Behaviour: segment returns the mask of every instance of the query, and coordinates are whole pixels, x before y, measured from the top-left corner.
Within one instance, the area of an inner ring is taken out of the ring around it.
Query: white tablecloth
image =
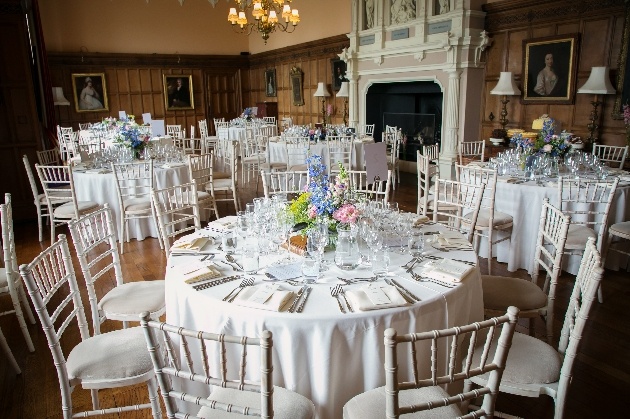
[[[493,252],[499,262],[507,263],[509,272],[513,272],[519,269],[526,269],[531,272],[533,262],[543,200],[548,197],[551,204],[559,208],[557,187],[538,186],[533,182],[517,184],[497,182],[495,205],[496,210],[513,216],[514,222],[511,239],[497,244]],[[619,222],[630,220],[630,186],[618,187],[608,217],[609,225]],[[581,256],[565,256],[563,260],[563,270],[573,274],[577,274]],[[482,239],[479,254],[483,256],[487,254],[486,240]],[[616,257],[607,260],[607,267],[616,268],[618,260]],[[504,237],[505,233],[497,232],[498,237]]]
[[[400,333],[419,332],[465,324],[483,319],[483,306],[480,273],[477,267],[455,288],[451,289],[429,282],[416,283],[402,268],[389,268],[397,280],[422,300],[410,306],[341,315],[335,299],[331,297],[329,290],[336,276],[355,277],[372,276],[365,266],[349,272],[339,270],[333,263],[325,273],[327,283],[315,284],[302,313],[273,312],[249,308],[221,301],[238,283],[231,282],[200,291],[196,291],[175,274],[172,267],[199,259],[195,256],[177,256],[169,259],[166,277],[166,322],[188,328],[233,335],[258,336],[263,329],[273,332],[273,375],[274,385],[282,386],[305,396],[314,401],[319,419],[336,419],[342,417],[342,407],[353,396],[385,384],[383,338],[385,329],[393,327]],[[477,262],[475,252],[451,251],[446,257]],[[391,253],[392,266],[400,266],[410,260],[409,256]],[[399,364],[403,370],[411,371],[411,364],[405,353],[399,353]],[[252,372],[257,379],[257,358],[248,359],[248,373]],[[236,273],[217,262],[217,266],[226,276]],[[429,376],[429,362],[420,365],[421,370]],[[445,356],[440,367],[446,372],[448,360]],[[347,290],[363,286],[356,284],[343,287]],[[427,226],[426,231],[437,230],[439,226]],[[238,362],[238,353],[227,362]],[[256,283],[262,282],[263,275],[256,275]],[[296,291],[300,288],[282,284]],[[214,260],[222,259],[220,254]],[[430,254],[439,254],[434,250]]]
[[[115,225],[119,237],[121,236],[120,225],[120,213],[115,177],[112,173],[97,174],[73,171],[73,175],[77,197],[78,200],[90,200],[98,203],[102,205],[107,203],[112,210]],[[189,182],[190,180],[187,165],[183,165],[172,168],[165,169],[156,164],[154,169],[155,183],[155,187],[159,189]],[[158,230],[156,224],[149,218],[144,219],[129,220],[129,234],[132,239],[142,240],[146,237],[158,237]]]
[[[269,142],[269,149],[270,159],[272,163],[280,162],[286,164],[287,158],[286,144],[277,136],[278,140]],[[373,139],[372,141],[358,141],[353,143],[354,150],[353,150],[351,166],[352,166],[352,170],[364,170],[365,161],[364,158],[363,145],[366,143],[373,143]],[[322,156],[322,161],[329,169],[328,159],[325,142],[321,142],[310,145],[310,155],[318,155]]]

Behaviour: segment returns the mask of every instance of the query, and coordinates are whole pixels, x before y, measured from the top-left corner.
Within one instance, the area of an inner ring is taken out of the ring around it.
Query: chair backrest
[[[367,179],[367,171],[352,170],[347,171],[348,175],[350,188],[358,195],[363,196],[370,200],[383,201],[386,205],[389,201],[389,197],[391,184],[392,170],[388,170],[388,176],[386,180],[382,180],[378,179],[370,180]]]
[[[402,133],[397,130],[392,131],[384,133],[383,140],[386,145],[386,151],[388,162],[392,167],[396,164],[399,159],[399,148],[400,146]]]
[[[277,129],[275,126],[263,125],[258,128],[255,134],[255,136],[263,136],[267,138],[274,136],[277,136]]]
[[[48,203],[49,209],[52,215],[52,209],[57,206],[68,203],[73,203],[75,211],[74,219],[79,217],[79,212],[74,185],[71,166],[52,166],[35,164],[35,166]]]
[[[440,145],[437,144],[433,145],[424,145],[422,148],[422,154],[428,157],[430,161],[430,162],[434,162],[438,160],[439,158],[439,146]]]
[[[182,184],[169,187],[162,189],[156,189],[152,190],[152,195],[153,203],[156,209],[156,215],[160,232],[162,236],[167,256],[170,254],[171,238],[188,231],[195,231],[201,229],[196,183],[194,180],[190,183]],[[192,225],[186,224],[192,220]]]
[[[338,173],[340,170],[340,164],[347,170],[351,169],[354,146],[352,142],[339,138],[335,140],[328,140],[326,148],[327,158],[329,169],[329,173]]]
[[[209,135],[208,131],[207,120],[203,119],[205,120],[202,120],[198,121],[199,130],[201,139],[203,140]]]
[[[458,148],[458,157],[460,165],[464,165],[469,163],[473,161],[484,161],[485,141],[463,141],[459,143]]]
[[[310,147],[310,143],[307,141],[301,140],[297,142],[290,142],[288,141],[285,143],[287,159],[287,166],[288,170],[300,170],[295,168],[296,166],[300,167],[306,165],[306,161],[309,155]]]
[[[94,335],[100,334],[100,324],[106,320],[98,306],[99,298],[94,284],[101,278],[111,279],[112,274],[116,282],[116,286],[123,285],[123,279],[120,260],[117,248],[116,239],[116,231],[114,227],[111,210],[106,203],[103,208],[93,212],[69,223],[69,228],[77,255],[86,284],[92,317]]]
[[[229,122],[215,122],[215,130],[216,134],[219,139],[225,140],[229,139]]]
[[[595,144],[593,146],[593,154],[597,156],[601,162],[605,163],[611,167],[617,167],[622,169],[626,160],[630,146],[611,146]]]
[[[518,317],[519,310],[515,307],[509,307],[505,315],[463,326],[447,329],[400,335],[392,328],[385,330],[385,372],[386,418],[393,419],[405,414],[442,407],[483,396],[483,405],[468,417],[493,417],[496,398]],[[401,391],[450,384],[483,374],[490,374],[486,385],[474,391],[458,394],[451,397],[437,398],[401,407],[400,402],[405,398],[399,396]],[[408,344],[409,349],[408,358],[412,361],[413,371],[413,380],[401,381],[398,376],[398,345]],[[478,365],[473,363],[474,352],[480,347],[476,342],[484,342],[482,354]],[[500,327],[500,334],[494,355],[490,354],[493,340]],[[437,375],[441,368],[438,363],[448,361],[448,372],[443,375]],[[430,361],[419,360],[419,354],[430,354]],[[460,345],[463,352],[467,349],[464,363],[456,361],[461,358]],[[429,376],[421,373],[428,370]],[[446,352],[440,357],[440,350]]]
[[[34,199],[36,203],[39,199],[39,195],[40,193],[33,173],[32,168],[28,159],[27,155],[23,155],[23,161],[27,174],[27,175],[29,182],[34,198]]]
[[[15,240],[13,226],[11,195],[10,193],[5,193],[5,203],[0,205],[3,260],[7,284],[4,286],[0,286],[0,294],[8,292],[13,296],[17,295],[16,283],[19,279],[16,251],[15,250]],[[0,316],[7,313],[0,312]]]
[[[211,182],[211,178],[213,169],[213,159],[214,154],[211,152],[206,154],[196,155],[188,155],[188,162],[189,176],[191,180],[195,180],[199,191],[205,191],[207,185]]]
[[[166,128],[166,133],[175,139],[183,138],[183,134],[182,130],[181,125],[167,125]]]
[[[265,123],[275,125],[276,123],[276,117],[272,116],[266,116],[262,118]]]
[[[616,177],[611,180],[575,179],[560,177],[558,181],[558,200],[562,212],[571,216],[571,223],[575,225],[582,225],[593,229],[597,235],[597,246],[600,253],[603,242],[603,237],[607,229],[608,214],[620,179]]]
[[[121,208],[125,205],[125,201],[136,198],[150,199],[151,195],[151,191],[154,187],[154,169],[153,158],[139,162],[125,163],[112,163],[111,168],[116,180],[119,204]]]
[[[59,148],[55,147],[56,148],[39,151],[36,152],[39,164],[44,165],[61,165],[61,158]]]
[[[359,127],[359,137],[372,137],[374,132],[375,124],[364,124]]]
[[[572,370],[574,365],[584,329],[604,273],[600,254],[595,245],[593,237],[588,239],[584,253],[569,302],[561,334],[558,350],[563,356],[563,360],[555,403],[556,413],[555,417],[562,417],[567,391],[572,379]]]
[[[441,223],[451,230],[461,231],[463,227],[468,227],[467,233],[467,240],[472,243],[475,228],[485,184],[477,185],[464,183],[443,179],[437,179],[434,188],[434,203],[433,221]],[[463,217],[468,214],[468,216],[464,223]]]
[[[79,123],[78,125],[80,130],[88,130],[91,126],[93,124],[89,123]]]
[[[306,185],[308,185],[308,171],[291,171],[269,172],[261,170],[261,174],[264,194],[265,198],[270,198],[276,195],[286,195],[289,201],[294,197],[303,192]]]
[[[206,410],[210,409],[269,418],[273,417],[272,332],[262,331],[259,338],[210,333],[188,329],[150,320],[147,312],[141,320],[147,342],[147,346],[155,369],[168,417],[185,417],[179,413],[179,405],[182,401],[188,403],[191,408],[199,406]],[[237,391],[260,393],[260,407],[224,403],[208,400],[207,395],[184,393],[178,390],[185,380]],[[260,357],[260,381],[254,381],[246,373],[246,369],[248,354]],[[163,358],[164,351],[160,349],[162,340],[169,357],[168,362]],[[260,347],[259,355],[249,349],[251,347]],[[208,410],[206,418],[212,416],[212,410]],[[181,349],[175,347],[174,342],[179,342]],[[180,354],[186,359],[181,361]],[[230,362],[234,355],[235,362]]]
[[[480,208],[487,210],[489,219],[489,225],[492,225],[495,203],[497,176],[497,171],[494,169],[484,168],[477,166],[455,164],[456,179],[460,182],[476,185],[486,184],[483,193]]]
[[[418,201],[417,206],[417,215],[427,215],[429,209],[430,181],[431,177],[429,171],[429,161],[428,157],[421,154],[419,150],[416,151],[417,157],[417,197]]]

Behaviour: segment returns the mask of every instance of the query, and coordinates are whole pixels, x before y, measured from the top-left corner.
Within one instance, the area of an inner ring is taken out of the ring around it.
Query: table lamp
[[[512,72],[501,72],[499,80],[497,84],[493,90],[491,90],[490,94],[495,95],[502,95],[503,99],[501,100],[502,106],[501,117],[499,121],[501,125],[503,130],[505,130],[505,126],[510,122],[507,118],[507,111],[506,106],[509,101],[508,96],[520,95],[521,93],[514,80]]]
[[[322,115],[324,128],[326,125],[326,114],[325,103],[326,99],[325,98],[330,96],[330,94],[327,89],[325,84],[323,82],[319,82],[318,85],[316,92],[314,93],[314,97],[321,97],[322,107]]]
[[[587,126],[589,133],[588,141],[592,142],[596,142],[595,134],[599,127],[597,122],[599,118],[598,116],[597,109],[601,102],[598,101],[597,95],[602,94],[613,94],[616,92],[610,81],[608,67],[592,67],[591,73],[585,84],[577,90],[577,94],[594,94],[594,100],[590,102],[593,106],[590,116],[590,122]]]
[[[337,92],[336,97],[339,97],[344,98],[344,102],[343,121],[344,125],[347,125],[348,111],[348,107],[349,87],[348,89],[349,82],[342,82],[341,86],[339,91]]]
[[[69,106],[70,102],[65,98],[62,87],[52,87],[52,91],[53,101],[55,106]]]

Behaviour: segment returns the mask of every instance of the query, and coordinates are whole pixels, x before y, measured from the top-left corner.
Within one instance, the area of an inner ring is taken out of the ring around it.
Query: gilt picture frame
[[[189,110],[194,109],[194,101],[193,90],[192,75],[163,75],[164,97],[166,111],[185,110]]]
[[[332,80],[331,84],[334,91],[338,91],[341,87],[342,82],[348,81],[346,76],[347,66],[346,62],[340,59],[331,59],[332,73]]]
[[[294,106],[300,106],[304,105],[303,90],[303,74],[302,70],[297,67],[293,67],[290,71],[290,76],[292,97],[292,101]]]
[[[612,113],[613,119],[623,119],[623,105],[630,104],[630,61],[628,58],[630,50],[630,8],[626,8],[625,20],[622,38],[622,43],[617,63],[617,75],[615,100]]]
[[[73,92],[73,96],[75,107],[75,111],[79,113],[88,112],[94,112],[109,111],[108,104],[106,81],[104,73],[71,73]]]
[[[523,76],[522,81],[523,93],[522,102],[528,104],[570,104],[574,103],[577,71],[577,59],[579,34],[568,34],[564,35],[533,39],[523,41]]]
[[[265,89],[266,97],[277,97],[276,76],[276,69],[269,69],[264,72],[265,85]]]

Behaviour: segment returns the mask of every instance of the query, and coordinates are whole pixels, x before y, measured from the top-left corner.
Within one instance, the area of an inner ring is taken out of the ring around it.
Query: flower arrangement
[[[340,171],[334,182],[330,182],[326,171],[326,167],[322,162],[322,156],[314,155],[307,159],[309,178],[309,182],[304,192],[297,198],[292,201],[289,210],[294,216],[296,223],[307,223],[306,230],[319,220],[325,220],[331,228],[336,228],[337,224],[355,224],[360,213],[353,201],[353,195],[349,185],[349,177],[344,167],[340,164]]]
[[[246,107],[241,115],[241,118],[246,118],[244,119],[250,120],[253,116],[253,112],[252,108],[248,108],[250,107],[247,108]]]
[[[114,140],[116,143],[139,152],[141,152],[148,144],[150,139],[149,135],[140,132],[140,126],[133,121],[117,121],[116,123],[117,133]]]
[[[624,103],[623,108],[623,114],[624,124],[626,128],[626,140],[629,145],[630,145],[630,105]]]
[[[523,133],[517,133],[512,137],[511,142],[514,145],[532,153],[545,153],[554,156],[562,156],[570,149],[571,141],[571,134],[567,133],[564,130],[560,135],[556,135],[554,131],[555,126],[555,122],[551,117],[544,120],[543,126],[535,138],[531,138],[523,135]]]

